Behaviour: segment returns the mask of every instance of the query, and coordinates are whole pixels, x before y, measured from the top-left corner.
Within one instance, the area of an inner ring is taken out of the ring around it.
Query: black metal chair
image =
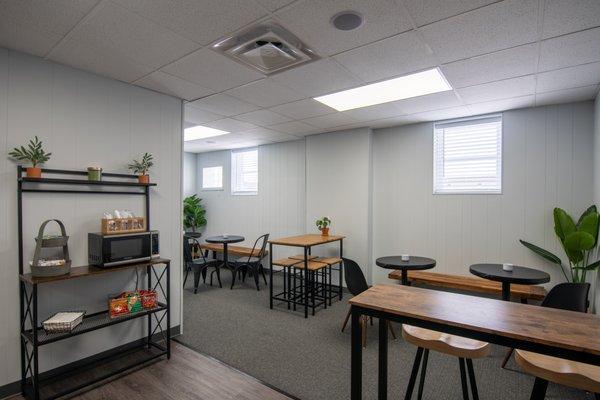
[[[269,234],[265,234],[257,238],[253,246],[252,251],[249,256],[241,257],[229,263],[230,268],[232,272],[232,279],[231,288],[232,290],[237,276],[241,271],[242,275],[242,281],[245,281],[245,278],[248,273],[252,274],[258,291],[260,290],[259,283],[259,272],[262,276],[266,286],[267,282],[262,261],[266,255],[266,248],[269,236]]]
[[[545,398],[548,382],[551,381],[568,386],[574,387],[594,393],[596,399],[600,399],[600,367],[521,350],[516,350],[516,362],[527,373],[536,376],[530,400],[541,400]],[[586,312],[588,307],[588,296],[590,288],[590,283],[561,283],[552,288],[543,301],[541,306],[579,312]]]
[[[355,261],[346,258],[342,258],[343,262],[344,274],[346,285],[348,289],[353,296],[356,296],[369,289],[369,286],[363,273],[359,265]],[[372,325],[372,318],[365,316],[361,316],[361,326],[362,344],[364,348],[366,345],[366,335],[368,319],[370,319]],[[348,322],[351,313],[351,309],[349,309],[342,326],[342,332],[343,332]],[[390,322],[388,320],[388,326],[394,339],[396,339],[396,335]]]
[[[183,245],[185,274],[183,285],[185,287],[188,276],[190,270],[193,270],[194,276],[194,293],[196,294],[198,290],[200,275],[202,275],[204,284],[206,280],[207,269],[211,267],[215,267],[218,283],[219,281],[219,287],[222,287],[219,266],[217,260],[207,260],[200,250],[200,258],[193,259],[192,250],[193,246],[199,246],[198,240],[184,235],[184,241]],[[210,285],[212,286],[212,273]]]

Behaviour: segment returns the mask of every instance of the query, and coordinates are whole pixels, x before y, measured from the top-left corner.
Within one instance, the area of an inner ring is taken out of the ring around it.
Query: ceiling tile
[[[318,0],[307,0],[296,4],[276,13],[276,17],[283,22],[283,25],[291,30],[311,48],[322,56],[328,56],[406,31],[412,28],[410,20],[403,7],[394,0],[330,0],[326,1]],[[335,29],[330,21],[335,14],[348,10],[352,10],[361,14],[364,19],[363,25],[355,30],[343,31]]]
[[[416,118],[422,121],[438,121],[455,118],[459,118],[472,115],[471,110],[465,106],[458,106],[460,107],[455,107],[438,110],[430,111],[425,112],[421,113],[412,114],[411,117]]]
[[[300,121],[285,122],[287,123],[277,124],[269,127],[277,131],[289,134],[296,135],[303,134],[315,131],[315,127],[307,124]]]
[[[342,112],[342,114],[349,116],[359,121],[369,121],[379,119],[395,117],[401,115],[402,113],[399,108],[392,103],[385,103],[371,106],[358,108]]]
[[[269,110],[264,109],[260,110],[254,111],[236,116],[235,118],[239,120],[252,123],[258,125],[265,126],[277,124],[290,121],[289,118]]]
[[[327,129],[337,127],[354,123],[359,121],[349,115],[339,112],[335,113],[311,118],[302,121],[318,128]]]
[[[296,91],[274,82],[271,78],[267,78],[228,90],[226,93],[237,98],[262,107],[269,107],[297,100],[304,98],[304,96]]]
[[[426,43],[430,45],[437,56],[445,63],[533,42],[537,39],[537,0],[508,0],[497,3],[426,26],[420,29]]]
[[[504,79],[531,74],[536,72],[538,58],[537,51],[537,44],[533,43],[489,54],[447,64],[441,67],[443,73],[453,88],[459,88]]]
[[[334,59],[360,78],[368,82],[397,76],[435,66],[437,62],[430,49],[417,36],[414,32],[407,32],[399,35],[336,55]]]
[[[535,75],[527,75],[529,76],[508,79],[459,89],[457,91],[460,97],[468,104],[472,104],[482,102],[523,96],[535,93]]]
[[[270,108],[271,110],[279,114],[284,115],[293,119],[304,119],[312,117],[334,113],[338,111],[312,99],[306,99]]]
[[[408,115],[400,116],[373,121],[369,122],[369,126],[373,129],[379,129],[389,127],[404,125],[416,123],[422,121],[422,119],[414,116]]]
[[[207,48],[204,48],[189,55],[163,68],[163,71],[182,78],[212,89],[216,91],[222,91],[260,79],[265,76]]]
[[[543,39],[590,28],[600,26],[600,1],[596,0],[546,0],[542,30]]]
[[[271,140],[277,136],[281,135],[281,132],[275,130],[262,127],[256,128],[238,133],[247,140],[249,139],[258,140],[262,139]]]
[[[72,30],[67,39],[52,50],[48,56],[51,60],[124,81],[132,81],[196,49],[198,45],[152,22],[107,1],[95,9],[91,16]]]
[[[282,8],[287,5],[290,4],[296,0],[256,0],[257,2],[267,9],[272,12]]]
[[[497,0],[455,0],[451,1],[445,0],[405,0],[406,7],[418,26],[420,26],[444,19],[496,2]]]
[[[255,2],[244,0],[162,0],[158,1],[144,0],[112,0],[125,7],[195,42],[205,45],[228,33],[236,30],[267,14],[266,11],[256,6]]]
[[[82,0],[75,2],[71,0],[56,0],[51,2],[44,0],[17,1],[11,0],[0,0],[0,46],[17,50],[42,57],[71,30],[93,7],[100,0]]]
[[[535,98],[536,106],[565,103],[589,100],[593,100],[598,95],[599,89],[599,85],[593,85],[591,86],[554,91],[536,94]]]
[[[561,69],[538,74],[536,90],[538,92],[545,92],[571,88],[587,86],[596,84],[600,84],[600,62],[594,63]]]
[[[202,124],[224,118],[223,116],[200,109],[189,104],[186,104],[184,110],[184,120],[191,123],[196,124]]]
[[[535,95],[528,95],[526,96],[497,100],[468,105],[468,108],[471,110],[473,115],[478,115],[514,109],[533,107],[535,104]]]
[[[187,100],[193,100],[215,93],[212,90],[174,76],[160,71],[157,71],[141,79],[134,82],[134,84],[143,87],[154,90],[161,93],[167,94]]]
[[[542,41],[540,52],[539,71],[546,71],[587,63],[600,61],[600,28],[597,28]]]
[[[361,81],[355,78],[339,65],[328,59],[323,59],[285,71],[272,77],[273,81],[277,82],[301,93],[308,97],[313,97],[323,95],[361,85]]]
[[[464,105],[456,95],[454,91],[444,91],[446,92],[441,92],[397,101],[393,103],[399,110],[401,114],[413,114],[428,111],[453,107]]]
[[[231,116],[244,113],[258,109],[258,107],[254,105],[224,94],[216,94],[189,103],[194,107],[200,108],[207,111],[226,116]]]
[[[238,132],[256,128],[256,125],[249,123],[230,118],[226,118],[204,124],[209,127],[230,132]]]

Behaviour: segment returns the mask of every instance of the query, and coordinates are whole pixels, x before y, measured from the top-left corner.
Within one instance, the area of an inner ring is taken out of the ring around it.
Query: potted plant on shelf
[[[568,261],[568,266],[565,266],[560,258],[552,253],[526,241],[520,240],[522,244],[542,257],[556,265],[560,268],[566,280],[576,283],[581,282],[586,282],[586,275],[588,271],[593,271],[600,267],[600,260],[591,262],[590,258],[598,242],[599,222],[600,215],[598,214],[596,206],[592,205],[581,215],[577,223],[563,210],[559,208],[555,208],[553,213],[554,217],[554,230],[566,254]]]
[[[204,207],[201,203],[202,199],[198,197],[194,194],[185,198],[183,203],[184,207],[183,212],[184,215],[183,224],[187,234],[190,236],[199,236],[196,230],[205,226],[207,223],[205,216],[206,211]]]
[[[321,217],[323,218],[316,220],[316,225],[321,232],[322,235],[325,236],[329,235],[329,227],[331,223],[331,222],[330,218],[326,217]]]
[[[144,153],[140,161],[134,159],[132,163],[128,165],[129,169],[133,170],[134,173],[138,175],[139,183],[145,184],[149,184],[149,177],[148,173],[150,168],[154,165],[153,160],[153,156],[148,153]]]
[[[33,140],[30,140],[26,148],[22,146],[14,148],[9,154],[10,157],[18,161],[26,161],[32,164],[32,166],[25,169],[28,178],[41,178],[42,169],[37,166],[48,161],[52,153],[46,153],[43,148],[43,144],[36,135]]]

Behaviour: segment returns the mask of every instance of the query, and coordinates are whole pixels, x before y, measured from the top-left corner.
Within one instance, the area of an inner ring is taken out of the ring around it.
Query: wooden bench
[[[258,256],[260,249],[256,249],[252,253],[252,248],[243,246],[229,245],[228,248],[228,253],[231,257],[231,255],[242,257]],[[223,245],[216,243],[201,243],[200,248],[206,252],[211,251],[214,253],[223,253]],[[264,255],[267,256],[268,254],[268,250],[266,250]]]
[[[409,282],[414,283],[473,292],[501,295],[502,291],[501,283],[481,278],[421,271],[408,271],[408,278]],[[511,284],[511,295],[518,297],[525,303],[529,300],[543,300],[547,292],[543,286]],[[396,280],[401,280],[401,270],[396,270],[389,273],[388,278]]]

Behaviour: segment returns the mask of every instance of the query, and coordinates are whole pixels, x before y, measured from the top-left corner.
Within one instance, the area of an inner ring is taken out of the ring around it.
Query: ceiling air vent
[[[278,25],[272,22],[265,22],[247,29],[235,35],[219,40],[211,46],[212,49],[236,61],[253,68],[267,75],[297,66],[318,58],[313,52],[309,49],[295,36]]]

